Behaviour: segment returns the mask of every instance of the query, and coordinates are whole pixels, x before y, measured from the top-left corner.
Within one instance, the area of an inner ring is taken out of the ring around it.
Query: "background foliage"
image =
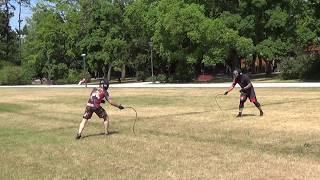
[[[315,70],[318,64],[319,58],[301,54],[310,45],[319,43],[320,31],[320,2],[316,0],[272,0],[268,1],[264,0],[223,1],[215,0],[208,1],[188,0],[107,0],[88,1],[84,0],[41,0],[33,9],[33,14],[25,27],[19,30],[11,28],[8,23],[13,14],[12,0],[8,2],[0,6],[0,58],[2,73],[11,73],[11,70],[2,70],[9,66],[20,66],[22,72],[28,72],[27,81],[33,78],[41,78],[68,83],[75,82],[84,74],[84,59],[87,71],[91,77],[123,78],[127,76],[135,76],[140,80],[145,80],[151,75],[150,60],[152,54],[155,75],[162,81],[190,81],[200,74],[204,67],[215,67],[218,63],[231,69],[240,68],[240,59],[246,59],[252,73],[256,73],[254,66],[257,58],[266,60],[267,68],[264,72],[270,73],[273,60],[282,61],[283,78],[319,78]],[[27,6],[29,1],[22,1]],[[85,59],[80,54],[86,54]],[[289,69],[283,67],[297,67]]]

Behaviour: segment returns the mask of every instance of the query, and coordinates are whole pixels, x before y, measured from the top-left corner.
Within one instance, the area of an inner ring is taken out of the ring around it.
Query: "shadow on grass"
[[[81,139],[93,137],[100,136],[105,136],[105,133],[97,133],[95,134],[91,134],[83,136],[82,137]],[[112,134],[117,134],[120,132],[116,131],[113,131],[109,132],[110,133],[106,136],[114,135]]]
[[[301,99],[291,100],[276,102],[266,103],[260,102],[262,106],[262,109],[265,105],[266,106],[281,105],[294,103],[298,103],[307,102],[320,100],[320,98],[314,98],[312,99]],[[223,108],[223,104],[222,107],[219,101],[219,105],[221,106],[223,111],[228,110],[233,110],[237,109],[237,107],[231,108]],[[248,106],[250,107],[245,107],[245,109],[256,108],[255,106],[252,107]],[[221,101],[223,100],[218,100]]]
[[[249,117],[256,116],[258,115],[252,114],[242,114],[242,117]]]
[[[176,133],[164,132],[157,130],[143,130],[143,133],[145,133],[156,136],[160,136],[171,137],[179,139],[186,141],[201,143],[208,143],[225,145],[243,149],[252,150],[257,150],[263,153],[270,153],[276,155],[282,154],[283,155],[297,155],[301,157],[305,156],[308,157],[319,160],[320,156],[319,148],[320,146],[319,142],[306,142],[302,139],[297,140],[293,140],[289,138],[285,138],[280,142],[272,144],[261,144],[257,142],[252,141],[251,137],[245,138],[243,139],[235,137],[242,136],[246,133],[246,131],[240,130],[232,130],[216,129],[215,134],[221,135],[219,136],[204,137],[200,135],[193,135],[180,133]],[[281,142],[292,141],[292,144],[286,144]]]

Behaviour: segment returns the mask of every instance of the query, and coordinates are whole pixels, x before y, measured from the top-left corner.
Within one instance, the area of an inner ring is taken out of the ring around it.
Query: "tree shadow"
[[[82,135],[82,139],[91,137],[100,136],[105,136],[105,133],[102,132],[102,133],[91,134],[83,136]],[[112,134],[117,134],[120,132],[116,131],[113,131],[109,132],[110,133],[106,136],[114,135]]]
[[[256,116],[258,115],[252,114],[242,114],[242,117],[249,117]]]

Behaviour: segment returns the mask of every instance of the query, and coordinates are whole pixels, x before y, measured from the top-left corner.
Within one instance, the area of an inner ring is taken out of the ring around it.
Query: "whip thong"
[[[136,114],[136,116],[132,127],[132,131],[134,134],[135,136],[135,125],[138,118],[138,115],[136,110],[132,107],[124,107],[127,108],[132,109]]]

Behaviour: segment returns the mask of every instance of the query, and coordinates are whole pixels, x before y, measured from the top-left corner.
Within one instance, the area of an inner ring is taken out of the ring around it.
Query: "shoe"
[[[81,138],[81,134],[77,134],[75,138],[76,140],[77,138],[77,140]]]
[[[105,132],[106,137],[108,134],[109,136],[109,132]]]
[[[263,116],[264,115],[263,111],[260,111],[260,116]]]
[[[240,112],[236,117],[238,118],[242,116],[242,114]]]

